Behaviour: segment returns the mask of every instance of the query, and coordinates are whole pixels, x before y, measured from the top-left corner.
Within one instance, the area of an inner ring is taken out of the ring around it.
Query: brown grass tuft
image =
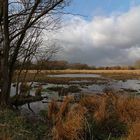
[[[118,113],[121,119],[122,120],[128,123],[132,123],[137,121],[140,120],[140,100],[136,98],[130,97],[120,97],[118,101],[117,108]]]
[[[92,113],[99,109],[99,103],[100,101],[98,97],[96,95],[95,99],[93,96],[87,96],[83,97],[80,101],[79,104],[87,109],[89,113]]]
[[[48,119],[50,120],[54,120],[55,119],[57,114],[59,110],[57,102],[54,100],[52,100],[50,104],[49,102],[48,109]]]
[[[81,139],[83,135],[83,131],[85,124],[85,116],[84,116],[86,112],[86,111],[83,107],[79,105],[76,105],[69,109],[71,110],[66,114],[65,119],[62,120],[62,119],[58,121],[56,125],[53,130],[53,135],[54,135],[53,139],[56,140],[66,140],[64,139],[69,140],[79,140]]]
[[[69,105],[70,103],[73,99],[73,97],[71,96],[66,96],[60,107],[60,109],[58,115],[60,117],[66,117],[64,116],[68,113],[69,109]]]
[[[105,134],[109,132],[112,133],[116,133],[114,132],[118,133],[113,135],[116,136],[126,136],[127,133],[128,135],[128,140],[140,140],[137,138],[140,138],[139,132],[140,128],[140,100],[139,98],[135,98],[124,96],[118,96],[111,92],[107,92],[107,93],[100,96],[94,95],[96,96],[86,96],[82,98],[78,103],[73,104],[70,102],[74,99],[71,97],[66,97],[64,101],[60,104],[58,104],[54,101],[53,100],[49,106],[48,117],[49,119],[54,118],[55,120],[52,131],[53,137],[54,140],[78,140],[83,139],[83,138],[86,133],[87,124],[88,122],[90,126],[90,123],[88,119],[89,115],[90,117],[90,122],[92,118],[92,120],[96,121],[96,122],[95,126],[99,124],[98,131],[105,132]],[[127,131],[124,126],[126,124],[128,128],[132,128],[133,129],[129,129],[128,133],[124,131]],[[118,126],[118,122],[120,124],[119,125],[123,125],[123,127],[119,127]],[[99,128],[99,127],[103,127],[102,125],[106,126],[103,128]],[[117,121],[114,125],[113,121]],[[94,128],[96,132],[96,127],[92,127]],[[106,131],[106,127],[108,128],[108,131]],[[115,128],[117,125],[118,128]],[[112,119],[111,121],[109,120]]]

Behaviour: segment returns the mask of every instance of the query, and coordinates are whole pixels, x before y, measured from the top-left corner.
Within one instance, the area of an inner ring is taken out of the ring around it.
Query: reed
[[[57,105],[59,109],[57,113],[55,113],[55,119],[56,121],[54,125],[52,130],[53,138],[55,140],[75,140],[86,139],[90,140],[89,135],[91,139],[106,139],[109,137],[115,138],[119,138],[121,137],[130,140],[134,140],[134,136],[135,138],[139,137],[139,131],[138,131],[140,127],[140,99],[132,97],[121,96],[117,96],[117,95],[111,92],[107,92],[101,96],[86,96],[82,98],[79,102],[80,103],[71,104],[72,97],[66,97],[63,103],[59,105],[57,103]],[[53,112],[57,109],[53,108],[51,112]],[[102,136],[99,135],[102,134]]]

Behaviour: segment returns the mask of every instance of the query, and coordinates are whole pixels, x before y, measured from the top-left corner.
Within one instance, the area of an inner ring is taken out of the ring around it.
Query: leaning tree
[[[62,10],[63,10],[65,6],[69,4],[69,0],[0,0],[0,79],[0,89],[0,104],[3,105],[7,105],[11,102],[9,102],[10,96],[10,89],[15,69],[15,65],[17,60],[22,52],[26,52],[31,49],[33,50],[32,46],[34,46],[35,45],[30,45],[31,41],[31,36],[34,35],[32,41],[33,42],[35,42],[34,39],[37,36],[39,36],[40,32],[44,30],[45,29],[51,30],[57,27],[56,25],[60,18],[62,14]]]

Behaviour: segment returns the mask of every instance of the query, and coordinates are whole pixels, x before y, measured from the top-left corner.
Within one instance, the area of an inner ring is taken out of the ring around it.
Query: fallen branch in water
[[[21,106],[25,104],[30,104],[30,103],[38,101],[42,101],[44,98],[40,96],[16,96],[12,97],[10,101],[12,105],[14,105],[16,107]]]

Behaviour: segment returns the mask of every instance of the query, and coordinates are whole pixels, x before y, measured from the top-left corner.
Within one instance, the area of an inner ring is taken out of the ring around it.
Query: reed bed
[[[120,138],[127,140],[135,140],[139,138],[140,138],[139,132],[140,128],[140,99],[131,97],[118,96],[112,93],[107,93],[102,96],[89,96],[81,98],[80,102],[79,103],[71,104],[70,101],[73,100],[71,97],[67,97],[62,104],[58,104],[54,101],[50,103],[48,113],[49,118],[54,119],[53,121],[54,123],[52,127],[52,139],[57,140],[82,140],[80,139],[87,140],[100,139],[102,140],[109,139],[109,137],[116,139],[116,140]],[[56,107],[51,107],[51,106],[55,106]],[[57,111],[56,113],[56,109],[57,107]],[[52,116],[54,117],[49,117]]]

